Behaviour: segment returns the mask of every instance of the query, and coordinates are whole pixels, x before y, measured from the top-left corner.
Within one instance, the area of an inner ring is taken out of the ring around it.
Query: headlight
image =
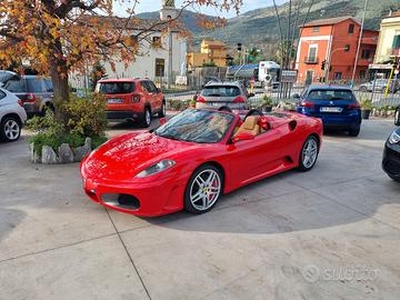
[[[389,140],[388,140],[390,144],[396,144],[400,142],[400,135],[395,131],[393,131],[389,138]]]
[[[175,161],[166,159],[167,160],[163,160],[153,165],[142,171],[135,176],[137,178],[142,178],[158,173],[167,169],[175,165]]]

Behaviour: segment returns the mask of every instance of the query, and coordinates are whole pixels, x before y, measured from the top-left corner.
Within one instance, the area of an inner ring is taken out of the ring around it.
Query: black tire
[[[368,91],[366,87],[362,86],[362,88],[361,86],[359,90],[361,91],[359,92],[367,92]]]
[[[142,118],[141,122],[141,126],[144,128],[146,128],[150,126],[151,122],[151,112],[149,107],[145,107]]]
[[[394,125],[399,126],[400,126],[400,107],[399,105],[396,109],[394,116]]]
[[[210,211],[215,205],[219,199],[222,194],[223,188],[223,177],[219,169],[211,165],[206,164],[200,167],[194,171],[187,184],[184,196],[184,205],[186,210],[191,213],[197,214],[201,214]],[[211,203],[207,200],[205,196],[210,197],[214,197],[211,199]],[[212,180],[212,183],[207,181]],[[204,191],[200,191],[201,188]],[[213,192],[213,195],[209,194]],[[198,196],[192,197],[198,194]],[[193,198],[198,198],[197,200]],[[204,186],[200,185],[204,184]]]
[[[299,157],[299,163],[298,170],[304,172],[311,170],[314,166],[317,160],[319,152],[319,143],[316,137],[314,136],[308,136],[308,137],[303,144],[301,150]],[[311,155],[312,157],[307,158],[308,155]]]
[[[359,135],[361,126],[359,125],[349,128],[349,136],[356,137]]]
[[[388,174],[387,174],[391,179],[397,182],[400,182],[400,179],[395,177]]]
[[[5,142],[10,142],[18,140],[20,136],[21,132],[21,124],[20,120],[15,117],[11,116],[5,116],[1,122],[0,127],[0,140],[1,140]]]
[[[158,113],[158,117],[161,118],[165,117],[166,113],[166,109],[165,100],[163,100],[161,108],[159,112]]]

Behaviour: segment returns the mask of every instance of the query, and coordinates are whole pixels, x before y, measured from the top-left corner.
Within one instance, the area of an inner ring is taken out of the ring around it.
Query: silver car
[[[384,79],[380,78],[381,79],[376,79],[374,84],[374,81],[367,82],[360,85],[359,90],[362,92],[373,91],[371,90],[383,92],[385,91],[388,84],[388,79]],[[392,81],[389,85],[389,92],[394,93],[399,89],[399,87],[396,81]]]
[[[27,118],[27,114],[26,113],[21,100],[10,92],[4,89],[0,88],[0,140],[6,142],[16,141],[20,136],[22,127]]]
[[[254,95],[253,93],[249,93],[245,87],[239,82],[210,82],[204,86],[196,100],[196,108],[210,108],[232,110],[247,110],[249,106],[248,99]]]

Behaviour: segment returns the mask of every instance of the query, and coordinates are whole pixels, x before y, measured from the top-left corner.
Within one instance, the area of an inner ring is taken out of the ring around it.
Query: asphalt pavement
[[[399,299],[400,291],[400,184],[389,179],[383,172],[380,165],[384,141],[394,127],[391,120],[372,119],[364,121],[359,138],[353,138],[337,133],[325,134],[319,159],[314,169],[306,173],[291,171],[261,181],[224,196],[213,210],[203,215],[196,216],[183,212],[163,217],[147,219],[111,211],[94,203],[83,193],[78,164],[58,165],[30,164],[26,130],[19,141],[0,145],[0,300],[38,299],[42,300],[53,299],[174,299],[317,299]],[[110,131],[111,135],[137,128],[116,124]]]

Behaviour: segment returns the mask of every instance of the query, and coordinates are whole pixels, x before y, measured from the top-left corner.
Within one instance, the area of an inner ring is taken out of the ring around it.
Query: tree
[[[129,16],[125,19],[115,18],[112,14],[114,1],[108,0],[26,0],[22,1],[4,0],[0,7],[0,62],[3,68],[8,66],[17,61],[28,62],[31,68],[36,70],[41,74],[50,75],[53,82],[54,92],[54,98],[63,101],[69,101],[68,77],[71,71],[84,71],[86,65],[92,65],[98,61],[108,60],[112,62],[120,61],[127,63],[135,59],[139,52],[140,45],[147,40],[151,31],[161,26],[161,30],[165,30],[176,20],[160,21],[141,23],[134,16],[138,0],[122,0],[118,2],[129,3],[132,8],[127,11]],[[242,0],[223,0],[218,2],[211,0],[195,0],[186,2],[182,10],[190,5],[205,6],[211,6],[221,10],[235,9],[238,13]],[[61,111],[56,107],[56,119],[66,122]],[[140,28],[133,35],[131,28]]]

